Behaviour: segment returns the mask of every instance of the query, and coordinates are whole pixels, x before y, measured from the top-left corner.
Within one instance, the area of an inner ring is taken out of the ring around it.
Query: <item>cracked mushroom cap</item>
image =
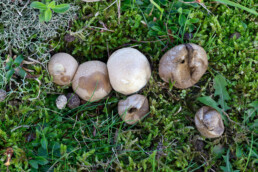
[[[163,80],[168,83],[169,83],[170,80],[173,84],[175,82],[174,86],[178,88],[183,89],[190,87],[197,83],[206,71],[208,67],[208,62],[207,55],[204,49],[198,45],[191,43],[188,44],[182,44],[174,47],[164,54],[161,59],[159,65],[159,74],[162,80]]]
[[[149,105],[148,100],[145,96],[137,94],[135,94],[133,95],[128,97],[128,98],[124,100],[120,100],[118,104],[118,112],[121,118],[128,124],[134,124],[142,119],[149,111]]]
[[[110,83],[107,70],[106,64],[100,61],[89,61],[80,65],[74,77],[72,84],[73,89],[76,94],[82,99],[88,101],[92,101],[99,100],[103,98],[109,94],[112,89]]]
[[[71,82],[78,67],[78,62],[70,55],[66,53],[58,53],[51,57],[48,65],[48,69],[51,76],[53,76],[53,82],[59,85],[69,85]]]
[[[199,132],[204,136],[208,138],[214,138],[219,137],[223,134],[224,130],[224,126],[220,113],[211,107],[205,106],[198,110],[198,111],[195,115],[195,124]]]
[[[136,49],[132,48],[123,48],[114,52],[109,58],[107,64],[108,71],[111,84],[114,90],[125,95],[133,94],[134,93],[138,91],[146,85],[146,84],[149,80],[151,76],[151,70],[150,65],[147,59],[141,52]]]

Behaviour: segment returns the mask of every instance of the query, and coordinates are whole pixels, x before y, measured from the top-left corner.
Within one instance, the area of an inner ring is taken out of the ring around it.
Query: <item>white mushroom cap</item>
[[[107,70],[106,64],[100,61],[89,61],[80,65],[74,77],[72,84],[73,89],[78,96],[82,99],[88,101],[92,101],[99,100],[103,98],[109,94],[112,89],[110,83]]]
[[[66,53],[58,53],[51,57],[48,65],[48,69],[51,76],[53,76],[53,82],[59,85],[69,85],[71,82],[78,67],[78,62],[70,55]]]
[[[125,95],[128,95],[134,93],[138,91],[146,85],[151,76],[151,72],[150,65],[147,59],[141,52],[136,49],[132,48],[123,48],[114,52],[109,58],[107,64],[108,72],[111,84],[114,90]]]
[[[137,94],[135,94],[128,97],[128,98],[124,100],[120,100],[118,104],[118,112],[121,118],[128,124],[133,124],[141,120],[149,111],[149,105],[148,100],[145,96]]]

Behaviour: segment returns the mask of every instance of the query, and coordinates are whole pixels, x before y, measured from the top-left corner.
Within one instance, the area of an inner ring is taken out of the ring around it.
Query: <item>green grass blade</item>
[[[161,13],[160,17],[160,21],[162,18],[162,14],[163,16],[164,9],[159,6],[156,2],[153,1],[155,0],[150,0],[151,3],[157,8],[158,8],[158,9]]]
[[[244,10],[249,12],[250,13],[255,14],[253,15],[258,15],[258,13],[254,10],[241,5],[231,1],[227,0],[216,0],[217,2],[224,3],[224,4],[232,6],[237,7]]]

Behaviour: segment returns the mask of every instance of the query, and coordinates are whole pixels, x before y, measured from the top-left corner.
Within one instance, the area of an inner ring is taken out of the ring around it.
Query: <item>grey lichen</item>
[[[37,10],[30,8],[31,0],[25,0],[21,1],[17,0],[1,0],[0,3],[0,39],[4,44],[0,49],[0,53],[5,52],[11,47],[17,51],[22,51],[26,50],[29,55],[34,54],[40,54],[36,57],[39,59],[46,58],[46,56],[41,56],[50,50],[47,47],[48,43],[47,41],[51,38],[59,36],[59,30],[61,29],[68,30],[69,22],[72,21],[75,16],[75,12],[78,8],[72,4],[68,12],[64,14],[53,14],[52,21],[45,23],[40,23],[38,18],[39,14],[39,10]],[[57,2],[61,0],[57,0]]]

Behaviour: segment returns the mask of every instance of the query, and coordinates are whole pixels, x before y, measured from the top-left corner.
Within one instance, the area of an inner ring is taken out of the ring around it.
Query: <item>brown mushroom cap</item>
[[[145,55],[144,55],[139,51],[137,49],[131,48],[123,48],[114,52],[109,58],[107,64],[108,71],[111,84],[114,90],[125,95],[133,94],[143,88],[149,80],[151,76],[151,72],[150,65]]]
[[[71,82],[78,67],[78,62],[70,55],[66,53],[58,53],[51,57],[48,65],[48,69],[51,76],[53,76],[53,82],[59,85],[69,85]]]
[[[211,107],[205,106],[198,110],[198,111],[195,115],[195,124],[199,132],[204,136],[208,138],[214,138],[219,137],[223,134],[224,130],[224,126],[220,113]]]
[[[82,99],[88,101],[93,101],[101,99],[108,95],[112,89],[110,83],[107,70],[106,64],[100,61],[89,61],[80,65],[74,77],[72,84],[73,89],[76,94]]]
[[[197,83],[208,68],[208,62],[207,55],[204,49],[196,44],[191,43],[189,44],[182,44],[174,47],[164,54],[160,61],[159,66],[159,74],[162,79],[163,80],[168,83],[169,83],[170,80],[173,84],[175,82],[174,86],[178,88],[183,89],[190,87]]]
[[[128,98],[124,100],[120,100],[118,104],[118,112],[121,118],[128,124],[134,124],[142,119],[149,111],[149,105],[148,100],[145,96],[137,94],[135,94],[133,95],[128,97]]]

